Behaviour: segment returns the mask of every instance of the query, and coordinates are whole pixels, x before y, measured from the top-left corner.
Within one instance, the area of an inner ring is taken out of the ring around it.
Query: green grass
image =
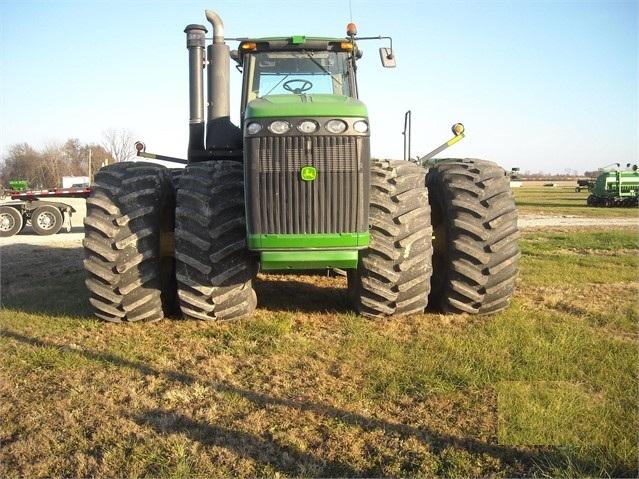
[[[510,309],[488,317],[428,315],[369,321],[348,311],[344,279],[303,276],[262,278],[257,289],[262,303],[252,318],[234,322],[163,321],[151,324],[112,325],[89,318],[82,274],[67,274],[63,283],[40,281],[35,297],[16,287],[12,296],[2,298],[4,307],[0,312],[0,418],[0,476],[5,477],[345,477],[637,477],[638,316],[638,237],[632,230],[594,228],[590,230],[523,231],[519,285]],[[73,298],[49,298],[73,290]]]
[[[530,186],[525,183],[523,187],[513,189],[519,211],[524,214],[528,213],[545,214],[557,214],[590,217],[609,217],[614,218],[639,217],[639,208],[598,208],[586,206],[586,200],[589,194],[586,190],[576,193],[573,186],[567,186],[554,188],[534,186]]]

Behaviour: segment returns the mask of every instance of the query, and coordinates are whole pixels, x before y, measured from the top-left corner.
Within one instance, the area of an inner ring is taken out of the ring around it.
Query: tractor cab
[[[278,95],[289,97],[293,95],[324,95],[357,98],[357,90],[354,65],[357,55],[357,48],[354,42],[337,39],[312,39],[300,36],[286,38],[251,40],[241,42],[238,51],[232,53],[244,73],[241,108],[243,118],[247,104],[255,100]]]

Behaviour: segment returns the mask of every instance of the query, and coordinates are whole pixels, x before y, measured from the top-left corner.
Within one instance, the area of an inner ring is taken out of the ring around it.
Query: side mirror
[[[380,51],[380,56],[382,64],[384,68],[392,68],[396,67],[396,60],[392,48],[381,47],[379,51]]]

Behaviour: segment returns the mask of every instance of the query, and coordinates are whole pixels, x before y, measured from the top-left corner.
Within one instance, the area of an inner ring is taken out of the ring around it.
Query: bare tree
[[[92,176],[101,166],[115,162],[112,156],[102,145],[92,144],[83,144],[77,139],[69,139],[63,144],[52,142],[46,145],[43,151],[37,151],[26,143],[10,145],[7,154],[3,156],[0,162],[0,187],[8,187],[11,180],[26,180],[31,187],[37,188],[41,187],[50,188],[61,186],[62,178],[66,176]]]
[[[38,173],[41,154],[26,143],[11,145],[8,150],[8,154],[3,158],[0,176],[2,182],[2,186],[8,186],[9,181],[14,180],[26,180],[31,184],[36,184],[41,181]]]
[[[80,139],[74,138],[76,139],[70,139],[63,145],[65,158],[69,166],[69,172],[71,176],[82,176],[87,175],[88,169],[88,151],[86,146],[81,144]]]
[[[120,162],[130,160],[135,154],[134,144],[135,142],[135,136],[134,132],[128,129],[121,129],[111,128],[103,132],[105,140],[102,145],[105,149],[116,162]]]
[[[44,150],[39,157],[41,158],[40,165],[40,183],[45,187],[62,187],[62,177],[66,174],[68,174],[68,165],[65,161],[64,150],[60,144],[52,142],[46,145]]]
[[[110,154],[102,145],[92,144],[83,144],[77,139],[69,139],[64,146],[65,156],[70,167],[70,174],[74,176],[92,176],[104,165],[115,162],[113,158]]]

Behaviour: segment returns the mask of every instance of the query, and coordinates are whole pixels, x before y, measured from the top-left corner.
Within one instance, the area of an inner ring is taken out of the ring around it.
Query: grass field
[[[579,193],[575,192],[576,181],[559,181],[556,187],[543,187],[544,181],[524,181],[522,188],[514,188],[518,208],[521,213],[545,213],[581,216],[597,218],[607,217],[616,218],[637,217],[639,213],[636,208],[600,208],[586,207],[586,200],[589,195],[588,190],[583,190]]]
[[[2,380],[0,387],[0,477],[404,477],[637,477],[637,449],[639,241],[636,228],[524,229],[518,288],[510,309],[488,317],[425,315],[370,321],[348,312],[344,278],[305,276],[261,276],[257,287],[260,305],[252,319],[225,323],[166,321],[150,324],[113,325],[91,319],[81,273],[65,274],[2,298],[0,349]],[[584,208],[585,196],[565,188],[523,188],[515,192],[521,213],[598,215],[607,214],[637,216],[637,211]]]

